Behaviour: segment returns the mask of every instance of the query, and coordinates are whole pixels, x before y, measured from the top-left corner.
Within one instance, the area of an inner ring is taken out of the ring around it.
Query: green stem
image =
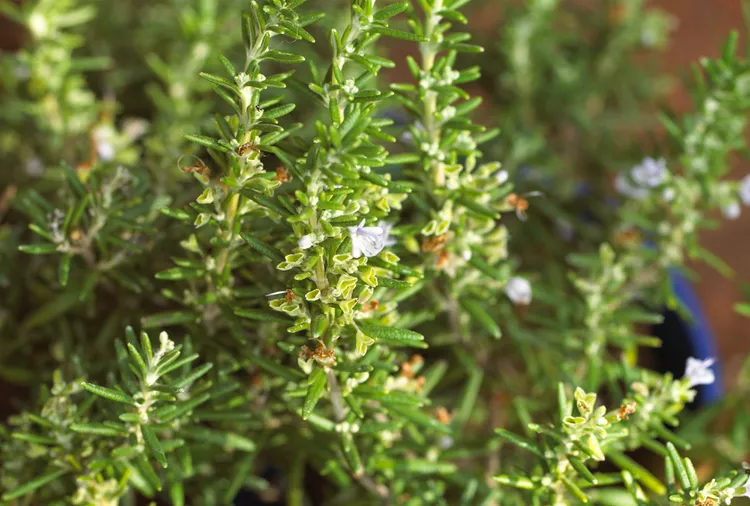
[[[234,193],[230,198],[228,202],[225,222],[226,222],[228,229],[224,234],[224,238],[229,244],[223,247],[218,257],[216,269],[220,276],[220,286],[228,281],[230,272],[229,255],[230,250],[235,237],[235,225],[241,197],[239,193]]]
[[[435,31],[440,22],[442,17],[436,14],[442,9],[442,0],[436,0],[425,21],[425,37],[429,40],[419,45],[422,58],[422,69],[426,75],[431,75],[434,67],[438,51],[435,39]],[[437,107],[437,92],[428,89],[425,94],[423,113],[424,126],[431,144],[439,144],[441,136],[440,124],[436,121]],[[433,159],[430,164],[430,169],[433,176],[433,182],[436,187],[441,187],[445,185],[445,176],[443,163]]]

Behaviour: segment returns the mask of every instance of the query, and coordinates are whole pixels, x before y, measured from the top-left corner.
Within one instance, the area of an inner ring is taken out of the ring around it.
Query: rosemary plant
[[[20,7],[2,2],[2,12],[29,30],[23,50],[1,55],[0,145],[11,169],[0,174],[0,384],[7,421],[0,430],[0,505],[225,505],[251,490],[260,504],[441,506],[730,504],[750,491],[740,462],[748,448],[745,397],[738,393],[692,417],[683,413],[702,386],[716,381],[712,357],[690,357],[682,377],[654,372],[637,361],[639,350],[661,344],[642,328],[660,321],[660,308],[678,306],[667,277],[692,257],[729,271],[698,239],[715,209],[733,217],[750,199],[750,181],[726,181],[729,155],[743,149],[750,94],[750,64],[732,34],[720,58],[696,66],[695,109],[689,115],[655,114],[652,88],[666,76],[640,74],[629,58],[638,48],[663,46],[668,19],[636,2],[609,1],[582,11],[565,1],[512,2],[489,60],[472,40],[469,0],[350,0],[332,3],[312,0],[253,0],[238,2],[159,0],[146,6],[78,0],[30,0]],[[731,417],[731,436],[708,442],[704,428],[722,412]],[[636,124],[653,130],[658,117],[665,135],[641,150]],[[588,184],[594,196],[581,196],[571,180]],[[707,447],[722,459],[699,466]],[[406,82],[391,82],[392,69],[402,67]],[[606,194],[618,196],[619,206],[602,205]],[[607,166],[629,169],[611,178]]]

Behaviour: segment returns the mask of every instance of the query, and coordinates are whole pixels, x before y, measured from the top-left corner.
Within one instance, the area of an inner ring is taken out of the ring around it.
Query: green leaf
[[[412,283],[382,276],[378,276],[378,286],[382,287],[402,289],[403,288],[409,288],[413,286]]]
[[[12,436],[15,439],[32,443],[44,445],[56,445],[59,443],[55,439],[35,434],[23,433],[13,433]]]
[[[204,375],[213,367],[213,363],[206,363],[197,368],[178,380],[171,384],[176,388],[181,389],[193,383],[198,379]]]
[[[409,458],[394,462],[394,469],[398,472],[402,472],[419,475],[424,475],[437,474],[448,475],[456,473],[457,469],[456,463],[448,462],[444,462],[415,458]]]
[[[425,405],[426,401],[419,397],[408,393],[395,390],[388,391],[380,387],[365,385],[360,385],[356,390],[356,395],[363,398],[375,400],[387,405],[393,405],[412,406],[419,407]]]
[[[168,361],[163,358],[159,365],[156,369],[155,373],[158,377],[166,374],[183,366],[190,363],[199,358],[199,356],[197,353],[193,353],[178,360]]]
[[[19,245],[18,250],[25,253],[37,255],[50,254],[58,252],[57,245],[53,244],[35,244],[33,245]]]
[[[712,267],[723,276],[726,278],[731,278],[734,274],[734,270],[722,259],[713,253],[706,249],[696,245],[691,248],[691,257],[702,260]]]
[[[130,396],[120,391],[104,387],[94,384],[82,381],[81,386],[90,392],[94,394],[116,402],[132,405],[136,405],[135,400]]]
[[[194,142],[208,148],[227,153],[231,153],[232,152],[230,148],[222,144],[211,138],[203,136],[190,134],[183,134],[183,137],[190,141]]]
[[[475,406],[477,401],[484,376],[484,371],[476,364],[472,360],[472,369],[469,375],[469,379],[463,391],[455,420],[462,425],[466,424],[469,420],[474,411]]]
[[[568,460],[571,465],[576,471],[580,477],[592,484],[596,484],[599,482],[593,474],[586,466],[581,460],[575,457],[568,457]]]
[[[186,402],[179,404],[166,405],[163,412],[161,407],[154,414],[164,423],[168,423],[189,413],[198,406],[204,403],[211,398],[211,394],[205,393]]]
[[[127,430],[123,428],[119,429],[110,425],[99,423],[74,423],[68,427],[74,432],[85,434],[89,434],[101,436],[108,436],[113,437],[127,435]]]
[[[347,462],[354,473],[358,474],[362,472],[361,458],[351,433],[343,433],[341,439],[341,449],[345,457]]]
[[[58,295],[29,315],[21,326],[21,331],[26,332],[32,329],[43,325],[65,313],[85,298],[96,283],[99,278],[99,272],[93,271],[85,278],[82,286],[72,287],[62,294]]]
[[[391,406],[387,409],[414,423],[447,435],[451,435],[452,431],[450,427],[442,423],[435,418],[421,411],[410,407]]]
[[[307,377],[301,372],[301,371],[284,366],[260,356],[261,355],[252,355],[247,359],[252,363],[272,374],[294,382],[298,382]]]
[[[379,10],[374,13],[373,18],[376,21],[384,21],[408,9],[410,5],[408,1],[402,1],[387,6]]]
[[[650,472],[645,468],[624,454],[614,450],[608,449],[607,454],[607,459],[609,460],[620,468],[629,472],[644,486],[659,495],[664,495],[667,491],[666,487]]]
[[[302,411],[302,418],[306,420],[312,414],[313,410],[321,396],[323,395],[327,383],[326,372],[321,368],[316,368],[310,375],[308,379],[308,387],[306,396]]]
[[[438,15],[450,20],[464,24],[469,23],[466,17],[456,10],[442,10],[438,12]]]
[[[325,12],[317,11],[316,12],[308,13],[300,16],[297,20],[298,25],[303,27],[308,26],[325,17]]]
[[[261,206],[266,208],[284,217],[288,217],[292,215],[292,213],[280,204],[277,199],[273,198],[251,191],[242,191],[241,193]]]
[[[57,480],[69,472],[68,468],[53,471],[43,475],[20,486],[15,489],[3,494],[2,499],[4,501],[9,501],[25,495],[49,483]]]
[[[504,281],[504,274],[494,267],[486,263],[477,253],[473,254],[469,262],[472,266],[476,268],[488,276],[492,279],[499,281]]]
[[[738,303],[734,305],[734,310],[740,314],[747,317],[750,317],[750,304],[746,303]]]
[[[205,271],[201,269],[192,269],[180,267],[173,267],[155,274],[155,279],[166,280],[178,280],[198,278],[205,275]]]
[[[540,458],[544,458],[542,452],[530,441],[524,438],[502,428],[496,428],[495,433],[505,440],[523,449],[532,453]]]
[[[680,457],[675,446],[669,441],[666,446],[668,454],[667,458],[671,461],[678,480],[682,489],[687,491],[691,489],[691,482],[687,470],[684,465],[684,463]]]
[[[297,40],[302,39],[310,43],[315,43],[315,39],[310,33],[305,30],[298,24],[283,20],[279,21],[279,25],[283,30],[285,34],[292,37]]]
[[[235,68],[233,64],[224,56],[220,54],[219,53],[218,58],[219,60],[224,67],[228,75],[233,78],[237,73]]]
[[[477,301],[465,297],[460,299],[460,304],[467,312],[467,313],[496,339],[500,338],[502,334],[500,327],[497,323],[485,310]]]
[[[568,490],[572,494],[582,503],[588,503],[588,499],[582,490],[571,480],[566,475],[561,475],[561,480],[562,478],[563,483]]]
[[[727,40],[722,48],[722,59],[727,63],[731,63],[734,59],[736,52],[739,36],[738,32],[736,30],[732,30]]]
[[[421,160],[421,156],[416,153],[403,153],[401,154],[391,155],[386,158],[385,163],[389,165],[405,165],[410,164],[417,163]]]
[[[240,233],[241,237],[254,249],[259,253],[263,255],[277,263],[284,261],[284,255],[279,249],[267,244],[251,234],[247,233]]]
[[[166,216],[186,222],[191,222],[194,220],[194,216],[181,209],[173,209],[164,207],[159,209],[160,212]]]
[[[368,265],[373,265],[405,276],[421,278],[424,277],[422,273],[402,264],[398,263],[393,264],[386,261],[379,257],[372,257],[368,259]],[[383,278],[379,276],[378,278],[379,282]],[[411,283],[409,287],[414,287]],[[357,223],[355,219],[355,224]]]
[[[524,476],[511,476],[500,474],[502,475],[496,475],[492,477],[495,481],[502,484],[512,486],[520,489],[527,490],[533,490],[537,485],[528,478]]]
[[[453,51],[471,53],[482,53],[485,49],[481,46],[476,45],[461,43],[454,43],[444,42],[440,44],[441,50]]]
[[[162,490],[162,484],[156,472],[153,467],[149,462],[144,454],[141,454],[133,460],[133,466],[146,481],[151,488],[160,491]]]
[[[58,280],[61,286],[66,286],[68,282],[71,264],[73,255],[69,254],[65,254],[61,258],[58,271]]]
[[[658,436],[674,445],[674,446],[683,450],[690,450],[691,446],[690,442],[684,439],[668,429],[658,422],[655,422],[651,427]]]
[[[301,55],[295,53],[291,53],[277,50],[269,50],[263,55],[263,59],[267,59],[278,62],[282,63],[295,64],[304,62],[305,58]]]
[[[165,468],[168,466],[166,456],[153,429],[148,425],[141,425],[141,431],[146,445],[159,463]]]
[[[216,430],[203,427],[187,427],[181,430],[186,437],[196,440],[220,446],[226,449],[230,449],[248,452],[253,452],[256,447],[255,443],[246,437],[233,433]]]
[[[199,75],[206,80],[214,84],[226,87],[232,89],[233,91],[237,91],[237,87],[235,83],[226,79],[222,77],[203,72],[200,72]]]
[[[370,31],[391,37],[403,40],[414,42],[427,42],[427,39],[423,36],[418,35],[413,33],[394,29],[388,27],[374,26],[370,28]]]
[[[158,313],[141,318],[141,325],[144,329],[159,328],[176,325],[183,325],[193,323],[195,323],[197,319],[196,315],[187,311],[172,311],[168,312]]]
[[[127,342],[127,348],[130,354],[132,361],[137,367],[140,372],[140,378],[144,381],[148,374],[148,368],[145,362],[133,344]]]
[[[358,325],[363,332],[370,337],[376,338],[380,340],[387,340],[391,342],[402,343],[407,344],[422,341],[424,340],[424,336],[411,330],[379,325],[365,322],[360,322]]]
[[[231,481],[224,494],[224,504],[234,504],[234,500],[247,479],[248,476],[252,474],[254,455],[250,454],[240,459],[238,464],[236,466]]]
[[[693,464],[691,460],[687,457],[682,459],[692,488],[697,488],[699,485],[699,481],[697,473]]]
[[[495,219],[499,219],[501,215],[497,212],[465,196],[459,196],[456,200],[457,203],[463,206],[473,213],[481,217]]]
[[[243,318],[259,321],[264,321],[282,323],[287,324],[291,323],[290,319],[270,312],[257,309],[239,308],[235,308],[234,314]]]
[[[288,114],[294,110],[296,106],[294,103],[290,103],[269,109],[263,111],[263,116],[262,116],[264,120],[270,120],[278,118]]]

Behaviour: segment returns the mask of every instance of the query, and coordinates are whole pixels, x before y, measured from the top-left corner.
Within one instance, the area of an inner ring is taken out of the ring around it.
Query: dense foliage
[[[240,491],[251,490],[268,503],[302,505],[568,505],[729,504],[748,493],[740,462],[749,449],[746,397],[750,372],[724,401],[685,417],[701,386],[716,382],[712,357],[689,358],[682,378],[641,367],[638,353],[661,344],[643,328],[661,321],[662,308],[681,309],[669,277],[697,258],[732,274],[698,239],[718,208],[731,218],[750,200],[750,180],[727,181],[731,154],[743,151],[750,96],[750,64],[732,33],[720,58],[700,61],[691,80],[694,108],[687,116],[658,111],[668,80],[646,64],[666,43],[671,20],[634,0],[606,0],[587,8],[568,0],[509,2],[492,33],[472,33],[471,22],[496,2],[457,0],[378,1],[234,0],[99,2],[92,0],[31,0],[18,5],[0,2],[0,11],[28,29],[24,48],[0,57],[0,148],[6,168],[0,175],[0,379],[9,419],[0,430],[0,505],[75,505],[231,504]]]

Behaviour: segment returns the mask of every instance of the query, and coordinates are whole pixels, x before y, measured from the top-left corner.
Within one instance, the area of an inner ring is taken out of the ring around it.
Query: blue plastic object
[[[721,365],[718,360],[715,338],[709,327],[700,302],[689,280],[677,270],[673,269],[669,272],[670,281],[675,295],[691,316],[688,321],[675,311],[667,310],[663,312],[664,322],[653,327],[653,334],[662,340],[663,344],[657,353],[658,362],[657,367],[663,372],[671,372],[679,378],[683,375],[687,358],[692,356],[699,359],[716,358],[712,368],[716,378],[714,384],[697,386],[698,394],[693,406],[697,407],[713,403],[720,399],[723,394],[723,386]]]

